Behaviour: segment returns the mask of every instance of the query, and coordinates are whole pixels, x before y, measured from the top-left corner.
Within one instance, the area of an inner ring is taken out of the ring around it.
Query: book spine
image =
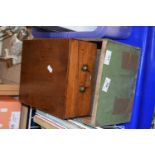
[[[35,114],[43,118],[44,119],[48,120],[48,121],[58,125],[59,126],[63,127],[63,128],[67,129],[67,127],[60,123],[61,122],[56,121],[53,119],[51,119],[43,115],[41,115],[37,113]]]
[[[53,116],[43,112],[39,111],[39,113],[37,110],[36,114],[41,116],[45,118],[58,124],[68,129],[71,129],[78,128],[80,127],[76,125],[68,122],[69,121],[63,120],[62,120]]]
[[[75,124],[83,129],[92,129],[94,127],[87,126],[77,121],[73,120],[68,119],[70,120],[67,121],[74,123]]]

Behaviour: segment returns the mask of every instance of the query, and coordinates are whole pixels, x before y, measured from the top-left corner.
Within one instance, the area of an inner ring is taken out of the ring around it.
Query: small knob
[[[82,86],[80,88],[80,92],[82,93],[86,91],[86,87]]]
[[[84,72],[88,71],[88,65],[86,64],[85,63],[82,67],[82,71],[86,71]]]

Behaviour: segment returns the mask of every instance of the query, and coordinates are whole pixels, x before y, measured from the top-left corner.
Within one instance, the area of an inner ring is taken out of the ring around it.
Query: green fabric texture
[[[130,119],[131,113],[127,113],[115,114],[113,113],[114,109],[114,103],[116,98],[126,99],[130,99],[134,98],[135,87],[136,83],[136,78],[137,74],[133,70],[129,70],[122,68],[122,56],[123,52],[133,53],[134,55],[138,55],[138,58],[140,53],[140,49],[135,47],[124,44],[110,40],[108,40],[108,42],[106,52],[109,50],[113,53],[111,55],[110,64],[108,65],[104,64],[103,69],[102,75],[102,79],[100,85],[100,90],[98,102],[96,117],[96,125],[100,126],[117,124],[122,123],[128,122]],[[103,91],[102,89],[106,78],[107,78],[111,79],[109,87],[107,91],[108,92]]]

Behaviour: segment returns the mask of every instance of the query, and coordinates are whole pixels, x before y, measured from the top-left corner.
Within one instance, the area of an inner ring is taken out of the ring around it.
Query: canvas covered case
[[[90,121],[91,125],[95,126],[99,126],[110,125],[128,122],[130,119],[134,99],[134,95],[135,89],[139,58],[140,53],[140,49],[135,47],[111,40],[104,39],[103,41],[101,53],[99,63],[97,79],[93,104],[92,116]]]

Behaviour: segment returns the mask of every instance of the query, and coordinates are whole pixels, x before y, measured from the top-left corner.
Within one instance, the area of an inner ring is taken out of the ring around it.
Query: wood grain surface
[[[94,71],[96,56],[96,44],[84,41],[81,41],[74,40],[70,41],[70,58],[68,74],[67,92],[66,95],[66,107],[67,105],[66,112],[66,117],[73,117],[90,115],[91,100],[92,90],[92,78]],[[88,65],[88,71],[82,71],[82,66],[84,65]],[[79,90],[81,86],[85,87],[86,88],[85,92],[80,92]]]

